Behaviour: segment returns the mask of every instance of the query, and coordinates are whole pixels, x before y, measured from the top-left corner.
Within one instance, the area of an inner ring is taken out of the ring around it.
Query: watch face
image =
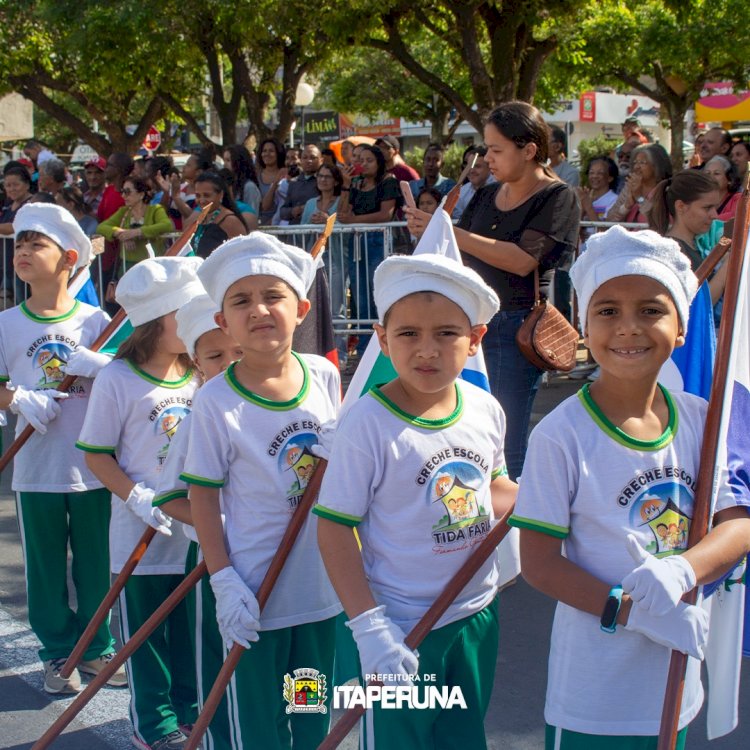
[[[603,627],[612,627],[615,623],[615,621],[619,608],[620,599],[619,601],[617,597],[611,596],[607,598],[600,622]]]

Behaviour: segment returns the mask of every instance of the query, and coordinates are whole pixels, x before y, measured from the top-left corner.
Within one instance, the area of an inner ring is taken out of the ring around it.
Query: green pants
[[[545,750],[656,750],[659,737],[639,736],[615,736],[583,734],[546,725],[545,736]],[[684,750],[686,740],[687,726],[678,733],[675,750]]]
[[[130,714],[136,735],[148,744],[152,743],[177,729],[179,724],[190,724],[195,721],[197,713],[195,666],[188,620],[187,605],[184,599],[161,624],[126,663],[131,693]],[[127,641],[183,580],[183,575],[131,575],[120,596],[120,616],[123,642]]]
[[[412,684],[421,690],[428,685],[451,688],[460,686],[467,708],[387,709],[375,708],[365,714],[362,734],[364,750],[393,750],[400,747],[415,750],[455,750],[461,748],[480,750],[486,747],[484,720],[493,687],[499,640],[497,600],[482,610],[468,617],[432,631],[418,647],[420,681]],[[434,681],[424,682],[424,676],[434,677]]]
[[[332,691],[332,681],[328,683],[327,713],[286,713],[287,702],[283,695],[286,673],[293,677],[294,669],[307,668],[318,670],[330,681],[333,669],[336,617],[323,621],[275,630],[261,632],[259,641],[244,653],[228,688],[229,714],[232,736],[232,747],[236,750],[315,750],[328,732]]]
[[[26,571],[26,583],[30,626],[43,645],[38,654],[43,661],[69,656],[82,633],[109,589],[110,577],[108,533],[111,509],[110,493],[105,488],[83,492],[63,493],[16,493],[16,504]],[[113,652],[115,642],[110,632],[108,617],[98,631],[83,658],[89,660]],[[72,577],[77,603],[77,612],[72,611],[69,601],[67,578],[67,564],[68,546],[72,554]]]
[[[195,655],[198,705],[201,710],[223,664],[225,652],[216,619],[215,598],[209,582],[209,575],[205,574],[196,587],[188,596],[189,615],[193,640],[193,651]],[[227,697],[225,692],[204,737],[205,750],[232,750]],[[190,572],[202,558],[198,545],[192,541],[188,549],[186,565],[186,574]]]

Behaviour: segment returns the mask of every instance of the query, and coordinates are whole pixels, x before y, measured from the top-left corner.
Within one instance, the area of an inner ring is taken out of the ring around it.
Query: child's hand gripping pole
[[[728,385],[729,365],[737,307],[742,277],[750,219],[750,172],[746,177],[741,201],[738,206],[734,225],[724,298],[724,304],[715,360],[715,366],[700,456],[700,466],[696,483],[693,517],[688,538],[688,547],[692,547],[703,539],[708,532],[714,472],[720,435],[721,422]],[[677,651],[672,651],[668,675],[657,750],[675,750],[687,662],[687,656]],[[686,603],[695,604],[699,588],[695,588],[685,596]]]
[[[406,637],[405,645],[414,652],[430,632],[444,613],[509,532],[508,520],[514,511],[513,506],[498,521],[484,540],[450,580],[436,600]],[[323,742],[319,745],[317,750],[334,750],[348,734],[365,711],[364,707],[357,706],[348,709],[336,724]],[[383,685],[375,681],[367,684],[373,686]]]
[[[28,424],[0,458],[0,473],[4,470],[35,431],[33,426]],[[181,250],[189,243],[200,222],[209,212],[213,203],[204,209],[196,222],[186,229],[167,251],[165,256],[174,256],[180,254]],[[114,333],[126,318],[125,311],[121,308],[115,315],[105,329],[88,349],[92,352],[98,351]],[[76,380],[76,375],[67,375],[60,383],[56,390],[67,393],[70,388]],[[77,274],[75,274],[69,283],[70,285]]]
[[[66,680],[83,657],[91,642],[117,600],[126,582],[142,558],[156,533],[156,529],[150,526],[145,531],[99,606],[64,665],[59,674]]]
[[[286,561],[318,495],[327,463],[325,459],[320,458],[318,463],[288,526],[257,593],[257,601],[261,612],[267,602]],[[197,750],[245,649],[242,645],[235,643],[229,652],[209,694],[206,699],[202,710],[193,726],[189,739],[185,745],[183,750]]]
[[[201,561],[185,578],[123,646],[110,662],[100,671],[56,720],[53,724],[32,747],[32,750],[43,750],[48,747],[124,663],[149,637],[154,631],[200,580],[207,571],[205,562]]]

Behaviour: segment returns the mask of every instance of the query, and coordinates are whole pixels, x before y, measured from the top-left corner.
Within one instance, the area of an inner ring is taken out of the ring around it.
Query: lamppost
[[[312,103],[315,95],[315,91],[313,87],[306,83],[302,82],[297,85],[295,100],[295,105],[301,108],[301,134],[300,139],[301,147],[305,147],[305,133],[304,108]]]

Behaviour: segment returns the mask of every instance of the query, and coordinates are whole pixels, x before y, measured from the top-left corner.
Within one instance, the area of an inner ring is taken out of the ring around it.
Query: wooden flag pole
[[[332,232],[336,220],[337,214],[333,213],[327,218],[323,232],[319,235],[310,251],[313,258],[317,258],[324,248]]]
[[[0,473],[5,470],[10,462],[33,434],[35,430],[29,423],[12,443],[0,458]],[[92,351],[98,351],[123,322],[127,315],[121,307],[110,322],[90,347],[87,347]],[[186,229],[164,255],[169,256],[177,255],[180,251],[190,240],[202,218],[208,214],[213,203],[204,209],[196,222]],[[72,375],[68,375],[60,383],[56,389],[58,391],[67,392],[77,378]]]
[[[60,675],[63,679],[67,679],[81,660],[99,628],[107,617],[129,577],[144,555],[156,532],[153,527],[148,526],[107,593],[60,671]]]
[[[438,622],[440,618],[505,537],[510,530],[508,521],[515,508],[511,508],[495,525],[483,541],[450,580],[436,600],[406,637],[405,643],[410,649],[415,650]],[[316,750],[334,750],[348,734],[366,710],[360,705],[347,710]],[[371,686],[382,685],[382,682],[373,681],[367,684]]]
[[[149,637],[152,633],[200,580],[207,570],[205,562],[201,561],[185,578],[123,646],[110,662],[101,670],[32,747],[32,750],[45,750],[89,702],[99,690],[125,662]]]
[[[688,539],[688,547],[692,547],[703,539],[708,531],[715,462],[719,439],[721,417],[723,410],[734,324],[750,219],[749,200],[750,173],[748,175],[735,220],[724,300],[714,372],[701,452],[694,504],[694,511]],[[687,662],[687,655],[672,650],[657,750],[675,750]],[[686,595],[684,600],[693,605],[697,599],[698,591],[697,587]]]
[[[698,287],[700,287],[709,277],[716,267],[732,246],[732,240],[727,237],[722,237],[713,249],[696,270],[695,274],[698,280]]]
[[[456,206],[460,196],[460,191],[463,184],[477,160],[478,154],[474,153],[470,161],[462,172],[456,184],[448,193],[444,203],[443,208],[449,216],[451,216]]]
[[[327,462],[324,458],[319,460],[311,478],[281,540],[257,593],[257,599],[260,610],[262,612],[300,532],[318,495]],[[236,642],[229,652],[198,717],[183,750],[197,750],[245,649]]]

